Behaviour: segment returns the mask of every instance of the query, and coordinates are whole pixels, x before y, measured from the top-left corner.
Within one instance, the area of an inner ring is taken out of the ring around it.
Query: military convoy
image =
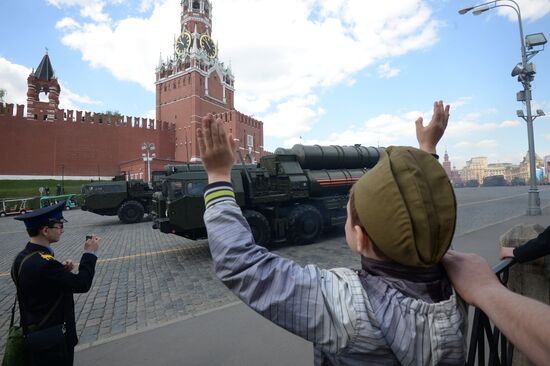
[[[312,146],[296,145],[291,149],[276,149],[275,154],[262,157],[258,164],[237,165],[232,169],[231,176],[238,205],[242,208],[244,216],[249,224],[256,242],[265,246],[273,242],[287,241],[293,244],[307,244],[315,241],[325,228],[344,224],[346,219],[346,206],[350,187],[369,169],[377,163],[380,153],[380,148],[359,146]],[[151,214],[154,222],[153,228],[195,240],[206,237],[203,215],[205,208],[203,200],[203,190],[207,183],[207,175],[202,165],[192,164],[167,166],[160,190],[153,195],[153,206]]]
[[[136,223],[141,221],[145,215],[150,213],[152,201],[152,197],[155,190],[160,189],[160,178],[164,176],[164,172],[152,172],[152,184],[147,183],[142,180],[132,180],[126,181],[123,176],[117,176],[111,181],[99,181],[83,185],[81,191],[83,198],[82,210],[84,210],[101,215],[113,216],[117,215],[122,222],[126,224]]]

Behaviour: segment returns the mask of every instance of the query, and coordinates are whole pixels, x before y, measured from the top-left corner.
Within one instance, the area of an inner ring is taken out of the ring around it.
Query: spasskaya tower
[[[263,123],[236,111],[234,107],[234,77],[230,68],[218,60],[218,44],[212,37],[212,6],[209,0],[181,0],[180,32],[175,38],[173,54],[165,59],[160,58],[156,73],[156,118],[160,121],[173,122],[176,127],[175,159],[179,161],[192,162],[201,160],[196,140],[196,130],[200,125],[200,118],[208,113],[212,113],[221,117],[228,132],[233,134],[246,160],[255,162],[263,153]]]

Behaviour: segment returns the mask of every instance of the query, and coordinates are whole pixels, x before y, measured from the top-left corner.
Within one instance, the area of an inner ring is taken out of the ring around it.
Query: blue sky
[[[219,59],[232,67],[236,80],[236,109],[264,121],[265,148],[272,151],[279,146],[289,147],[296,143],[387,145],[415,145],[414,122],[420,114],[429,120],[433,101],[440,98],[452,104],[450,126],[439,147],[440,154],[447,148],[453,163],[460,169],[472,156],[487,156],[490,163],[504,162],[519,163],[527,150],[527,130],[524,121],[516,117],[516,110],[523,107],[515,98],[522,85],[509,75],[515,64],[521,61],[517,17],[495,8],[478,16],[457,14],[459,8],[476,3],[466,1],[390,0],[379,2],[360,0],[213,0],[213,37],[219,44]],[[4,41],[0,43],[0,87],[7,90],[6,102],[25,103],[26,79],[31,69],[37,67],[47,46],[54,69],[62,87],[61,107],[95,111],[117,110],[126,115],[155,117],[154,70],[161,53],[165,57],[173,52],[173,40],[179,29],[180,0],[27,0],[4,2],[3,9],[8,16],[0,23],[0,30]],[[550,0],[517,0],[521,4],[525,34],[543,32],[550,38]],[[533,110],[543,109],[550,115],[550,49],[540,53],[532,60],[537,67],[533,90]],[[550,117],[535,120],[535,146],[538,156],[550,155]]]

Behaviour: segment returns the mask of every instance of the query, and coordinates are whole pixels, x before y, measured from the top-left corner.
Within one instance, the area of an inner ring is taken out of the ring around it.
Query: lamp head
[[[517,110],[516,113],[518,117],[523,118],[525,117],[524,112],[523,110]]]
[[[541,117],[545,116],[545,112],[543,110],[539,109],[536,110],[537,116]]]
[[[476,7],[474,6],[469,6],[462,8],[458,10],[458,13],[461,15],[463,15],[467,13]]]
[[[477,16],[481,14],[486,11],[490,10],[492,8],[489,6],[478,6],[480,7],[475,7],[475,8],[472,13],[475,16]]]

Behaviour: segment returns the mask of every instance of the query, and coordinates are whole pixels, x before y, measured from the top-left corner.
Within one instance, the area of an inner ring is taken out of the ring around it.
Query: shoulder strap
[[[38,329],[42,327],[49,318],[60,303],[63,296],[63,292],[56,301],[54,305],[40,322],[37,327]],[[21,272],[24,262],[28,259],[33,255],[41,252],[35,251],[25,256],[21,262],[18,269],[17,274],[17,279],[14,275],[14,279],[16,286],[17,293],[19,293],[19,288],[18,283]],[[10,327],[13,326],[15,308],[17,300],[17,295],[15,300],[14,305],[12,309],[12,316],[10,324]]]
[[[27,259],[28,259],[37,252],[31,252],[25,256],[19,265],[19,268],[17,272],[17,276],[16,276],[14,271],[13,276],[13,277],[16,287],[16,294],[13,307],[12,306],[12,311],[10,323],[10,328],[12,327],[14,323],[15,311],[19,292],[19,288],[18,284],[19,278],[21,272],[22,266]]]

